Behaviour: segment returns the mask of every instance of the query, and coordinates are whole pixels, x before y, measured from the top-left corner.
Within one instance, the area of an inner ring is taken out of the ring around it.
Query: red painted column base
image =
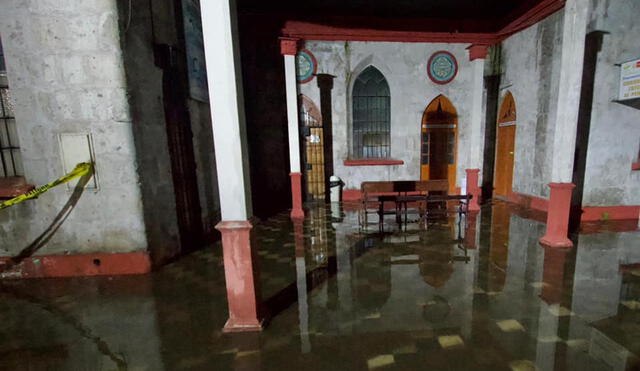
[[[480,190],[478,186],[479,173],[480,169],[466,169],[467,179],[466,190],[467,194],[471,194],[473,196],[470,202],[469,207],[469,211],[474,212],[480,211],[479,200],[480,194]]]
[[[568,228],[572,191],[575,185],[571,183],[550,183],[549,186],[551,188],[547,214],[546,233],[539,241],[543,245],[554,247],[572,247],[573,243],[568,237]]]
[[[221,232],[228,305],[229,318],[224,327],[222,332],[234,332],[261,331],[263,327],[263,321],[260,317],[259,310],[259,289],[257,283],[257,261],[252,251],[250,236],[251,223],[247,221],[222,221],[215,227]]]
[[[302,208],[302,195],[301,180],[302,174],[299,172],[293,172],[289,174],[291,179],[292,203],[292,210],[290,216],[295,219],[300,219],[304,218],[304,212]]]

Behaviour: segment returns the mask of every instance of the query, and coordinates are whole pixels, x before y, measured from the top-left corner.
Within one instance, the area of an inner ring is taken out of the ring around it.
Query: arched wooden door
[[[512,190],[512,184],[514,163],[516,125],[516,111],[515,102],[511,93],[509,91],[505,97],[501,106],[498,118],[497,126],[497,142],[496,163],[494,185],[494,195],[504,197],[508,197]]]
[[[421,180],[426,180],[447,179],[449,183],[449,193],[454,193],[456,182],[457,115],[457,111],[451,102],[444,95],[439,95],[428,105],[423,114],[421,129]]]
[[[323,130],[321,113],[312,100],[304,95],[299,95],[300,107],[299,113],[300,117],[300,122],[303,126],[304,138],[304,169],[306,188],[306,195],[308,200],[324,200],[325,196],[325,182]]]

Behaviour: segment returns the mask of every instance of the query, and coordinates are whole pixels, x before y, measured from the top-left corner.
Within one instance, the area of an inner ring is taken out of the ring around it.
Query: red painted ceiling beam
[[[543,0],[520,16],[507,23],[498,33],[501,40],[534,24],[542,20],[548,16],[563,8],[565,4],[565,0]]]
[[[472,20],[413,19],[403,19],[387,20],[379,18],[365,17],[335,17],[304,21],[294,20],[287,21],[282,29],[282,36],[293,37],[309,40],[336,41],[436,42],[457,43],[467,43],[487,45],[495,44],[512,34],[522,30],[540,21],[563,7],[566,0],[542,0],[533,6],[529,3],[513,12],[506,24],[496,31],[476,32],[464,32],[468,29],[490,30],[495,27],[493,22]],[[434,31],[443,28],[449,29],[455,32]],[[346,23],[350,26],[341,26]]]
[[[446,42],[469,43],[479,43],[492,44],[497,41],[497,36],[493,33],[481,33],[412,31],[385,30],[368,28],[336,27],[307,22],[293,21],[287,21],[282,31],[283,36],[294,37],[309,40],[336,41],[377,41],[400,42]]]

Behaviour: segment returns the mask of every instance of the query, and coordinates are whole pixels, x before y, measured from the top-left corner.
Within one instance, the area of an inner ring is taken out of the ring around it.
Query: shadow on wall
[[[572,181],[576,186],[572,194],[572,205],[570,219],[570,230],[575,230],[579,229],[582,212],[582,202],[584,191],[587,157],[589,142],[589,136],[591,129],[591,117],[595,84],[595,78],[598,54],[602,48],[603,37],[606,32],[600,31],[594,31],[587,34],[585,41],[585,50],[583,62],[583,69],[580,98],[574,162]]]
[[[289,178],[289,163],[284,66],[278,39],[283,24],[282,20],[265,17],[239,14],[239,29],[248,142],[250,165],[251,187],[254,214],[261,218],[266,218],[291,207],[291,192]]]
[[[25,259],[33,255],[44,246],[55,234],[71,213],[83,194],[86,186],[94,173],[90,173],[80,178],[68,200],[46,230],[40,235],[30,244],[28,246],[21,250],[19,254],[11,258],[7,263],[0,267],[0,273],[10,270],[14,267],[19,264]]]

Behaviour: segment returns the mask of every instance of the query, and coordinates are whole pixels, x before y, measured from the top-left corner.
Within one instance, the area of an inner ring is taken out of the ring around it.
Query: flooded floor
[[[221,330],[228,316],[220,245],[197,252],[150,275],[136,276],[0,281],[0,370],[367,370],[371,369],[434,370],[639,370],[640,366],[640,232],[622,232],[613,224],[593,226],[572,237],[576,246],[571,249],[544,249],[536,242],[544,233],[544,225],[523,211],[498,201],[484,207],[476,218],[458,220],[457,216],[427,224],[426,230],[413,223],[401,232],[390,215],[382,234],[375,223],[361,231],[356,213],[321,207],[309,208],[304,225],[295,228],[286,213],[255,225],[254,232],[259,257],[261,294],[269,322],[263,333],[223,334]]]

